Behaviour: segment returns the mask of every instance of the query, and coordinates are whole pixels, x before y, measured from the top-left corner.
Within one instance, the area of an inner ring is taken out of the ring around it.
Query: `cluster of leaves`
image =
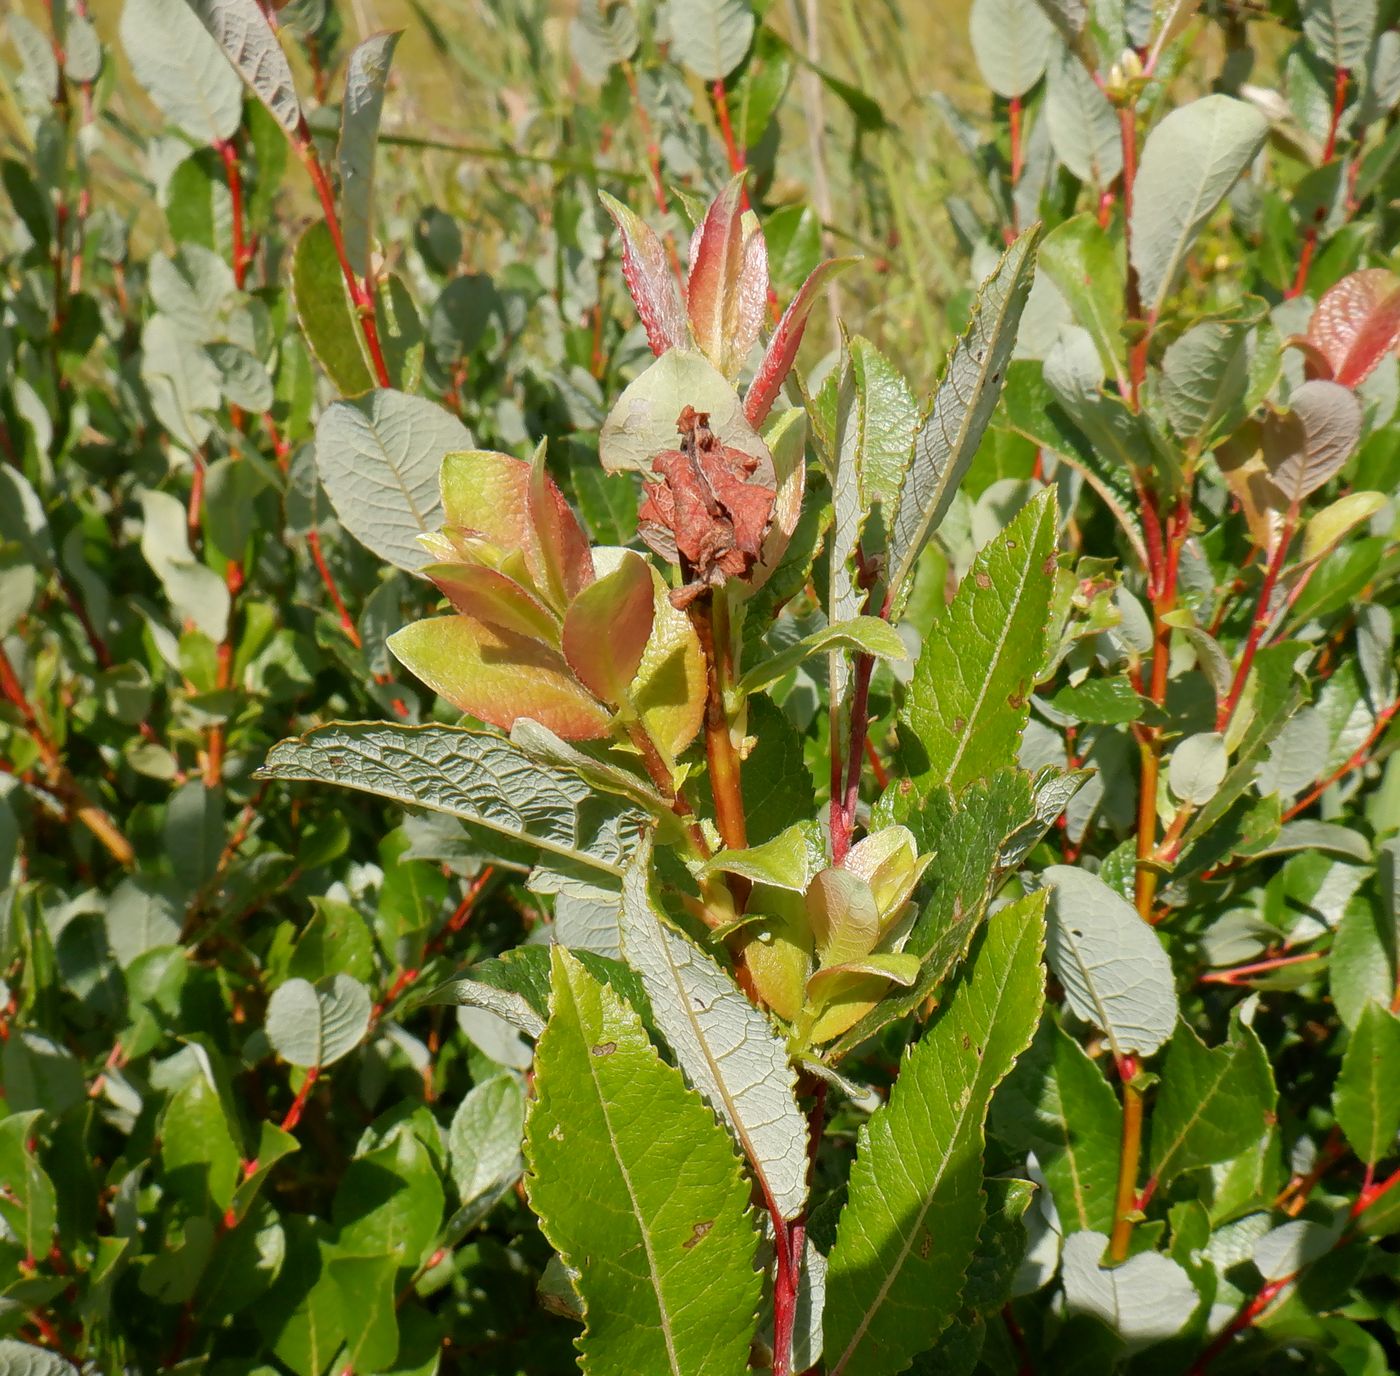
[[[580,6],[566,37],[576,69],[632,121],[636,161],[604,191],[567,138],[541,160],[549,217],[506,200],[497,275],[459,272],[463,236],[446,210],[399,207],[374,180],[396,35],[347,44],[333,10],[297,0],[274,21],[256,0],[124,0],[117,36],[129,79],[79,1],[9,23],[16,68],[0,405],[0,628],[8,787],[0,816],[9,885],[0,917],[0,1245],[5,1368],[396,1374],[444,1369],[822,1373],[1245,1370],[1384,1373],[1400,1350],[1400,901],[1395,642],[1400,296],[1394,253],[1400,54],[1394,0],[1308,0],[1299,7],[973,0],[971,47],[994,98],[988,121],[936,102],[968,165],[948,216],[981,287],[949,302],[962,330],[935,386],[859,333],[796,369],[804,331],[841,270],[810,207],[771,205],[783,94],[801,67],[812,182],[825,184],[821,90],[880,132],[879,106],[740,0]],[[136,165],[160,225],[130,224],[95,192],[104,165]],[[123,114],[133,80],[167,123],[147,140]],[[526,5],[504,7],[541,75],[551,68]],[[883,143],[891,241],[909,229]],[[319,210],[299,233],[284,197],[309,186]]]

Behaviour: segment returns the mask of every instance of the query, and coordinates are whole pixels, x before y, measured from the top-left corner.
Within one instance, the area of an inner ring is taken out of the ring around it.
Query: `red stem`
[[[1281,574],[1296,523],[1296,503],[1286,517],[1277,545],[1270,559],[1260,591],[1255,613],[1241,658],[1225,701],[1219,710],[1216,723],[1216,730],[1223,733],[1230,723],[1243,691],[1258,648],[1271,620],[1270,603],[1273,591]]]
[[[1293,955],[1277,956],[1223,970],[1208,972],[1200,976],[1198,983],[1207,984],[1237,985],[1246,981],[1250,976],[1269,973],[1276,970],[1321,959],[1324,953],[1319,951],[1311,951]]]
[[[309,128],[302,117],[294,141],[294,147],[312,180],[319,199],[346,287],[361,328],[379,386],[388,389],[391,383],[378,335],[373,297],[356,275],[350,263],[329,179],[316,153]]]
[[[731,172],[738,173],[746,167],[745,151],[738,146],[732,126],[725,84],[722,78],[712,83],[711,92],[717,118],[724,142]],[[750,207],[746,187],[741,190],[741,208],[746,210]]]
[[[310,1093],[319,1076],[320,1066],[314,1066],[308,1069],[302,1084],[281,1125],[283,1132],[292,1133],[298,1125]]]
[[[1336,770],[1284,813],[1281,820],[1287,822],[1312,805],[1334,784],[1349,773],[1368,764],[1370,749],[1381,736],[1400,707],[1400,700],[1386,708],[1379,714],[1371,731],[1362,745]]]
[[[237,289],[242,290],[252,255],[246,244],[242,187],[237,150],[232,140],[220,140],[216,146],[223,162],[231,200],[231,234],[232,238],[231,263]]]
[[[1326,216],[1326,207],[1319,205],[1313,215],[1314,222],[1306,232],[1294,281],[1285,294],[1285,299],[1293,299],[1303,294],[1307,287],[1308,278],[1317,245],[1321,224]],[[1337,67],[1334,73],[1334,92],[1329,128],[1322,156],[1322,166],[1326,167],[1334,161],[1340,122],[1344,109],[1350,77],[1349,69]]]

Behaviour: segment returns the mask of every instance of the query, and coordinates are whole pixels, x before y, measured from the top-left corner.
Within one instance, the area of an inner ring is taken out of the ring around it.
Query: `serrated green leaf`
[[[923,546],[942,520],[979,445],[998,398],[1032,280],[1035,251],[1040,235],[1039,225],[1027,230],[1011,245],[979,291],[968,328],[955,345],[934,398],[932,409],[915,441],[913,459],[905,475],[895,513],[889,521],[888,584],[896,617],[912,585],[910,576]]]
[[[1046,630],[1055,578],[1056,505],[1053,490],[1048,489],[1030,502],[1007,528],[978,554],[949,606],[925,638],[907,700],[905,719],[924,755],[910,766],[918,777],[947,784],[955,790],[1014,761],[1028,715],[1030,694],[1045,654]]]
[[[1333,1105],[1337,1121],[1359,1158],[1370,1166],[1391,1153],[1400,1124],[1400,1018],[1376,1003],[1367,1003],[1351,1033],[1334,1090]]]
[[[1064,988],[1070,1006],[1078,1016],[1101,1028],[1117,1056],[1132,1052],[1148,1056],[1168,1040],[1177,1021],[1178,1007],[1170,960],[1155,932],[1130,905],[1096,875],[1068,865],[1052,865],[1042,875],[1051,892],[1047,961]]]
[[[557,946],[553,958],[550,1021],[537,1049],[536,1096],[526,1123],[527,1189],[546,1236],[576,1275],[587,1327],[577,1343],[585,1372],[666,1372],[676,1376],[728,1376],[744,1367],[756,1319],[760,1277],[752,1266],[758,1239],[748,1208],[749,1189],[728,1136],[676,1070],[661,1062],[634,1012]]]
[[[1241,1024],[1233,1028],[1230,1041],[1218,1048],[1207,1048],[1185,1022],[1179,1024],[1168,1046],[1162,1072],[1162,1084],[1152,1113],[1150,1173],[1162,1187],[1183,1171],[1230,1160],[1257,1141],[1275,1107],[1277,1096],[1267,1055],[1252,1029]]]
[[[754,1005],[720,966],[696,945],[665,925],[653,906],[647,889],[652,847],[644,841],[624,878],[621,927],[624,955],[641,976],[657,1024],[690,1083],[730,1127],[763,1188],[786,1220],[799,1216],[807,1197],[807,1123],[795,1100],[796,1077],[784,1041],[777,1036],[764,1013]]]
[[[993,1090],[1031,1040],[1042,1006],[1043,901],[1035,895],[993,916],[967,973],[917,1045],[907,1053],[889,1099],[861,1132],[847,1200],[829,1260],[829,1284],[824,1322],[826,1352],[831,1376],[847,1372],[876,1376],[902,1371],[916,1353],[931,1345],[956,1311],[964,1275],[973,1255],[985,1210],[981,1191],[983,1125]]]
[[[1300,7],[1304,35],[1318,56],[1331,68],[1357,69],[1363,66],[1375,31],[1378,13],[1377,0],[1304,0]]]
[[[599,798],[578,776],[541,764],[498,735],[464,728],[432,725],[418,727],[372,724],[333,724],[274,746],[259,773],[259,777],[331,783],[453,815],[494,836],[497,848],[507,842],[505,861],[520,864],[521,851],[541,853],[555,863],[620,880],[633,837],[645,818],[616,800]]]

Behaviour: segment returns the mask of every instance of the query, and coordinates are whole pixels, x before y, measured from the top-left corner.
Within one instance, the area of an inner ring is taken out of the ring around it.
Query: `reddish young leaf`
[[[1305,342],[1317,350],[1330,366],[1330,380],[1347,387],[1355,387],[1378,366],[1383,358],[1400,346],[1400,279],[1386,269],[1372,268],[1354,272],[1337,283],[1321,298],[1309,326]]]
[[[418,620],[389,637],[388,646],[405,667],[447,701],[475,718],[508,732],[518,718],[531,718],[566,740],[598,739],[610,734],[612,714],[579,684],[560,652],[535,639],[465,615]]]
[[[494,451],[473,450],[450,453],[445,456],[440,475],[440,489],[444,514],[444,527],[476,532],[503,549],[524,549],[531,541],[528,508],[529,465],[515,457]]]
[[[628,551],[617,567],[582,591],[570,605],[563,621],[562,646],[565,658],[581,682],[603,701],[620,706],[624,701],[650,638],[654,619],[654,590],[651,569],[643,558]]]
[[[765,351],[762,361],[745,397],[744,412],[749,423],[757,428],[766,418],[783,384],[795,361],[809,315],[821,292],[835,277],[858,261],[854,256],[824,261],[810,274],[782,317]]]
[[[528,494],[529,516],[542,573],[540,590],[549,592],[562,609],[594,580],[594,570],[587,536],[545,467],[545,445],[543,441],[537,448],[531,469]]]
[[[692,240],[690,269],[686,291],[686,303],[695,342],[715,366],[730,380],[736,376],[744,358],[736,353],[740,341],[740,306],[745,266],[746,242],[744,216],[740,208],[743,174],[737,174],[711,204],[705,218]]]
[[[623,276],[643,324],[653,353],[658,356],[670,349],[685,347],[689,344],[689,330],[679,287],[660,238],[642,219],[606,192],[600,192],[600,199],[617,226],[621,236]]]
[[[550,643],[557,641],[560,627],[557,618],[521,585],[501,572],[483,565],[448,562],[426,565],[421,571],[435,582],[457,611],[471,615],[489,624]]]

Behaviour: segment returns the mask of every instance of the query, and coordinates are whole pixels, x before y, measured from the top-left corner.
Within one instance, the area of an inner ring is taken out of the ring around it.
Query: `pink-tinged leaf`
[[[766,316],[769,290],[769,263],[765,238],[756,215],[750,210],[742,215],[743,230],[742,265],[738,283],[735,332],[730,344],[737,374],[757,342]]]
[[[1337,383],[1323,380],[1311,380],[1294,389],[1289,399],[1289,411],[1269,413],[1261,427],[1263,459],[1284,506],[1295,506],[1338,473],[1352,454],[1360,437],[1362,409],[1353,392]]]
[[[654,619],[654,590],[651,569],[643,558],[629,551],[614,569],[582,591],[571,603],[563,620],[562,645],[564,656],[581,682],[603,701],[620,706],[625,700],[651,635]]]
[[[532,540],[528,514],[529,464],[512,456],[492,451],[473,450],[449,453],[444,458],[439,479],[444,515],[444,526],[476,532],[502,549],[523,549]]]
[[[545,445],[542,441],[537,448],[531,468],[528,499],[529,515],[542,572],[541,591],[548,591],[558,607],[563,608],[594,580],[594,569],[588,540],[577,518],[547,471],[545,460]]]
[[[768,414],[794,364],[810,313],[821,293],[833,279],[860,260],[853,256],[824,261],[810,274],[782,317],[768,345],[758,370],[746,394],[744,404],[745,415],[751,425],[760,426]]]
[[[686,304],[695,343],[716,367],[730,382],[736,377],[744,359],[735,357],[745,249],[744,218],[740,208],[743,173],[736,175],[712,203],[692,242],[692,262],[686,290]]]
[[[539,641],[464,614],[416,621],[390,637],[388,647],[408,670],[457,709],[507,732],[518,718],[532,718],[566,740],[598,739],[611,733],[611,714],[577,681],[559,651]]]
[[[605,192],[600,192],[600,199],[617,226],[622,239],[622,266],[624,278],[647,334],[648,342],[654,354],[659,356],[670,349],[685,347],[689,341],[689,329],[679,287],[661,239],[645,222],[627,207]]]
[[[497,570],[478,564],[439,563],[426,566],[420,571],[435,582],[457,611],[497,627],[551,643],[557,641],[560,631],[558,619],[520,584]]]
[[[1330,380],[1346,387],[1355,387],[1378,366],[1385,356],[1400,347],[1400,279],[1386,269],[1376,268],[1359,270],[1342,279],[1321,298],[1308,328],[1307,341],[1323,355],[1330,367]]]

